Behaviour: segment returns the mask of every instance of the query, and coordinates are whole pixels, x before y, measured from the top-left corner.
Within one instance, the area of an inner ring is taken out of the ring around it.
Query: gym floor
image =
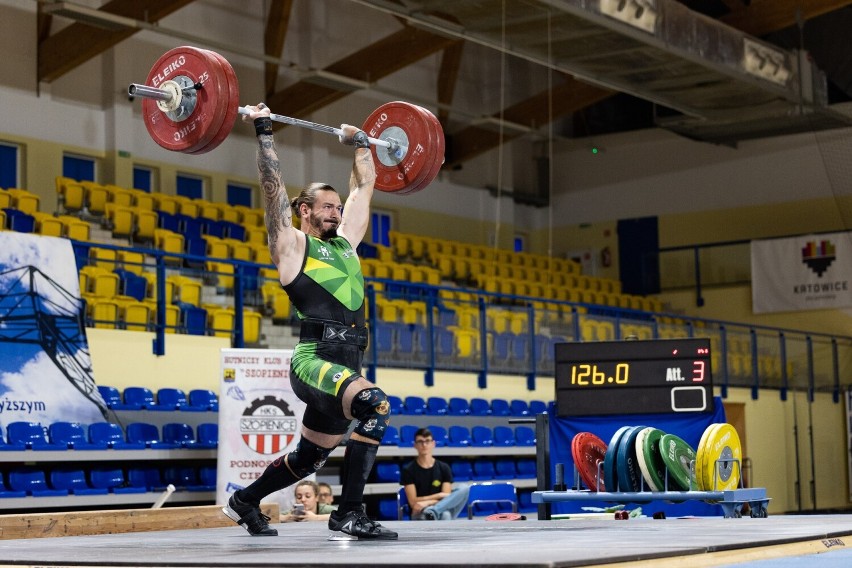
[[[329,532],[323,523],[295,523],[278,525],[279,537],[251,537],[240,527],[12,540],[0,540],[0,566],[187,566],[202,567],[309,566],[324,567],[429,566],[531,567],[598,566],[614,564],[624,567],[644,565],[697,568],[701,566],[798,567],[836,568],[852,566],[852,515],[776,516],[763,519],[687,518],[611,520],[515,521],[460,520],[449,522],[416,522],[394,521],[382,523],[400,533],[399,541],[348,542],[328,541]]]

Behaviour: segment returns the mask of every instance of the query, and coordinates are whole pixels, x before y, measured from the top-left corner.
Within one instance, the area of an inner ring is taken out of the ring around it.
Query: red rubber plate
[[[404,192],[405,195],[417,192],[427,187],[436,177],[444,163],[445,145],[443,130],[437,118],[427,109],[417,106],[420,111],[429,121],[432,126],[432,134],[435,141],[432,147],[430,147],[429,158],[432,165],[429,171],[419,184]]]
[[[597,467],[604,462],[608,446],[597,436],[589,432],[580,432],[573,437],[571,445],[572,458],[582,481],[590,491],[598,491],[598,480],[600,476],[600,491],[607,491],[603,479],[603,470]]]
[[[221,64],[202,50],[188,46],[181,46],[168,51],[155,62],[146,80],[146,85],[159,88],[164,82],[176,76],[185,76],[195,83],[202,83],[205,87],[197,91],[196,105],[188,119],[178,122],[174,121],[161,111],[154,100],[145,98],[142,103],[144,121],[149,134],[158,145],[170,151],[191,152],[206,146],[216,134],[222,122],[226,87]]]
[[[221,55],[213,51],[205,50],[210,55],[214,57],[220,64],[224,72],[224,77],[227,83],[227,100],[224,106],[223,113],[223,122],[219,129],[207,145],[190,153],[194,154],[200,154],[208,152],[219,146],[229,135],[233,127],[238,115],[239,99],[239,88],[237,76],[229,62]]]
[[[518,513],[500,513],[496,514],[493,514],[486,517],[486,521],[511,521],[526,520],[525,516]]]
[[[378,155],[376,146],[371,147],[376,167],[377,178],[375,188],[385,192],[403,194],[417,187],[429,173],[433,167],[436,140],[433,126],[428,118],[414,105],[405,102],[395,101],[379,106],[365,121],[362,128],[370,137],[379,138],[391,128],[399,128],[407,138],[407,152],[398,164],[384,164]]]

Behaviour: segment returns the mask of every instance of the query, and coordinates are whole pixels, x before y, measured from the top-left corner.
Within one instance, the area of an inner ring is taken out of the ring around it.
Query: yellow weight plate
[[[711,430],[706,441],[706,446],[702,461],[703,485],[708,491],[715,491],[732,490],[738,488],[741,474],[742,449],[739,437],[734,427],[724,422]]]
[[[708,454],[707,449],[707,441],[712,431],[720,424],[715,423],[708,426],[704,431],[696,450],[697,457],[695,466],[696,482],[699,490],[705,491],[709,489],[705,486],[704,477],[704,460]]]

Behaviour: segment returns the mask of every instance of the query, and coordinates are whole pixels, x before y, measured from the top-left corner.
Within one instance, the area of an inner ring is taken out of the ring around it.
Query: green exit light
[[[596,147],[592,147],[591,149],[591,153],[593,154],[597,154],[599,153],[599,149]]]

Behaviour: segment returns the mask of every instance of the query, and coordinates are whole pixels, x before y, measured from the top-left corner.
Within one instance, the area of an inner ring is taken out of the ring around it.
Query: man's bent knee
[[[304,437],[302,437],[298,443],[296,449],[285,457],[287,465],[294,475],[303,478],[321,469],[332,450],[320,447]]]
[[[359,421],[353,432],[368,439],[380,442],[389,424],[391,411],[389,402],[384,392],[379,387],[371,387],[361,391],[352,399],[351,410],[352,416]]]

